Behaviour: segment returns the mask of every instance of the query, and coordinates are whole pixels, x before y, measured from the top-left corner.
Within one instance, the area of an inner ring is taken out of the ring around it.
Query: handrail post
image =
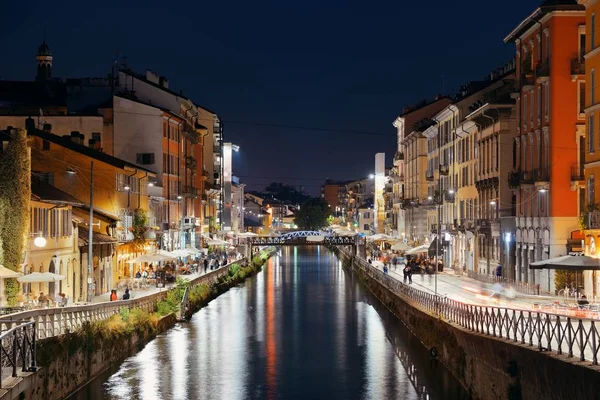
[[[31,342],[31,368],[28,369],[33,372],[37,370],[36,350],[37,336],[35,324],[35,321],[32,325],[33,331]]]
[[[17,330],[16,328],[13,332],[13,338],[12,359],[12,368],[13,366],[12,375],[13,377],[17,377],[17,339],[18,341],[17,334]]]

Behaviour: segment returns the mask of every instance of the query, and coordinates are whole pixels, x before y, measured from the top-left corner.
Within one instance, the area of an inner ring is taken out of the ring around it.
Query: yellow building
[[[57,136],[49,132],[30,129],[32,174],[41,180],[52,185],[83,203],[83,207],[73,208],[73,217],[80,232],[79,237],[80,258],[79,265],[82,271],[83,282],[87,282],[88,259],[87,246],[89,223],[89,208],[91,180],[91,162],[94,161],[93,178],[93,204],[94,208],[93,227],[93,279],[96,295],[108,292],[116,285],[119,279],[131,275],[131,270],[127,261],[150,250],[152,244],[152,215],[147,213],[147,225],[137,229],[135,213],[141,211],[148,212],[147,186],[155,176],[154,172],[100,152],[83,144],[82,137],[75,135],[64,137]],[[85,299],[85,284],[81,284],[81,291],[74,297]]]

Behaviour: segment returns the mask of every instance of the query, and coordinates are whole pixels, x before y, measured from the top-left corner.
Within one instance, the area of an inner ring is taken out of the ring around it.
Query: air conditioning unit
[[[185,226],[190,226],[190,227],[195,225],[196,223],[196,219],[193,217],[184,217],[182,220],[182,225]]]

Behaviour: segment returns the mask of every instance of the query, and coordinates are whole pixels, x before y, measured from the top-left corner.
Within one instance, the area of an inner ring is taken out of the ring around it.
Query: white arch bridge
[[[356,246],[358,243],[358,235],[352,236],[337,236],[331,233],[319,231],[295,231],[276,236],[261,236],[249,238],[249,242],[250,246],[284,246],[307,245],[324,245],[347,246]]]

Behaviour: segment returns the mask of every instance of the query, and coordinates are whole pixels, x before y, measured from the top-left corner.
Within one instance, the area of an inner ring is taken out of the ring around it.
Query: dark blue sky
[[[501,2],[461,1],[398,1],[353,2],[332,0],[278,1],[265,2],[217,1],[172,2],[148,0],[144,1],[106,1],[92,5],[79,1],[11,1],[3,5],[4,22],[0,31],[0,46],[3,55],[0,71],[1,79],[33,79],[35,72],[35,52],[45,32],[54,56],[54,77],[102,76],[108,71],[117,51],[127,58],[128,65],[138,72],[152,69],[169,78],[171,87],[182,91],[197,102],[220,114],[226,123],[225,139],[241,146],[241,152],[235,155],[234,172],[253,188],[261,188],[274,179],[305,187],[308,192],[315,194],[324,178],[341,179],[361,178],[373,170],[375,152],[385,152],[390,164],[395,150],[395,130],[391,124],[404,106],[435,94],[450,91],[470,79],[479,79],[511,58],[515,47],[502,43],[505,35],[540,4],[540,0],[505,0]],[[306,130],[262,126],[258,124],[312,127],[339,130],[375,132],[379,135]]]

